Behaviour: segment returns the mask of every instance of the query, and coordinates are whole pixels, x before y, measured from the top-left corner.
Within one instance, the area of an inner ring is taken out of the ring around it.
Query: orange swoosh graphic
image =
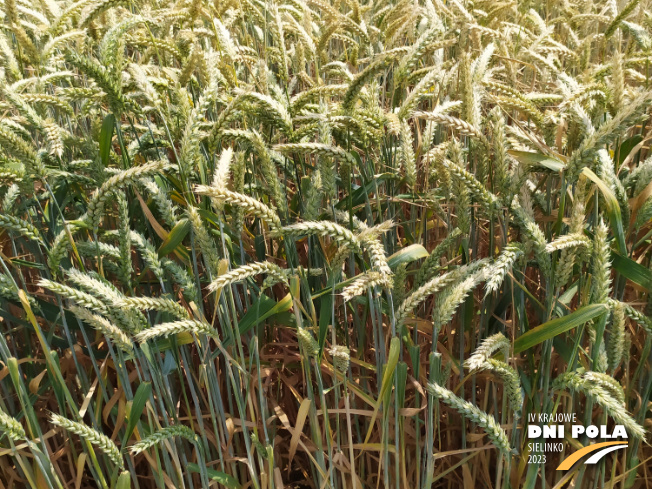
[[[626,446],[627,442],[618,441],[620,442],[606,442],[590,445],[579,450],[566,459],[558,466],[556,470],[567,470],[571,468],[575,463],[585,456],[593,452],[609,446],[620,445]]]

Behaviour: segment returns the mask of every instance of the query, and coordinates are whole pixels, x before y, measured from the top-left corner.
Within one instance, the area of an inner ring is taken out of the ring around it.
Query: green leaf
[[[287,294],[284,298],[277,302],[264,295],[262,296],[252,304],[245,315],[240,320],[238,324],[240,334],[244,334],[263,321],[274,315],[289,311],[292,305],[292,301],[291,294]],[[231,342],[230,337],[222,343],[225,346],[229,346]]]
[[[620,167],[625,159],[634,148],[637,145],[641,142],[643,138],[640,134],[636,134],[623,142],[620,146],[618,152],[618,167]]]
[[[134,396],[128,416],[128,422],[122,445],[124,446],[129,439],[135,428],[145,408],[147,402],[150,397],[152,390],[152,386],[150,382],[142,382],[139,386]]]
[[[616,243],[619,253],[626,256],[627,252],[623,227],[621,211],[617,198],[606,183],[602,180],[589,168],[585,167],[582,171],[585,176],[594,182],[603,195],[607,213],[613,233],[616,238]]]
[[[427,251],[421,244],[414,244],[402,249],[388,257],[388,263],[391,269],[395,269],[398,265],[418,260],[429,256]]]
[[[165,256],[174,251],[187,235],[190,230],[190,222],[186,219],[181,219],[170,232],[167,237],[158,250],[159,256]]]
[[[230,489],[241,489],[241,486],[238,482],[234,477],[223,472],[217,471],[212,469],[206,468],[207,473],[209,478]],[[190,472],[200,473],[200,469],[198,465],[194,463],[188,463],[187,467]]]
[[[517,354],[545,341],[574,328],[582,325],[607,311],[608,307],[604,304],[592,304],[580,308],[574,312],[564,317],[554,319],[543,324],[528,331],[515,340],[514,344],[514,353]]]
[[[538,153],[522,151],[510,150],[507,152],[520,163],[527,165],[537,165],[555,172],[560,172],[565,169],[566,165],[561,161],[552,157]]]
[[[110,154],[111,148],[111,144],[116,121],[113,112],[104,118],[101,129],[99,139],[100,157],[102,165],[106,169],[109,165]]]
[[[652,291],[652,272],[647,268],[639,264],[633,260],[614,251],[611,252],[612,261],[612,267],[618,272],[628,279],[649,291]]]
[[[118,489],[130,489],[131,487],[131,477],[129,472],[127,471],[123,471],[120,475],[116,483],[115,488]]]
[[[382,402],[386,394],[393,384],[394,372],[398,363],[401,343],[399,337],[392,337],[390,344],[390,348],[382,378],[381,386],[378,398],[376,402],[364,443],[367,443],[373,431],[375,421]]]

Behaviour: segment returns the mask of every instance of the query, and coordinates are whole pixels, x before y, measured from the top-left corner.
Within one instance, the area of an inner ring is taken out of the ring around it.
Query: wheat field
[[[646,0],[463,1],[459,0],[53,0],[0,0],[0,488],[70,489],[279,488],[347,489],[382,488],[646,488],[652,484],[652,451],[648,445],[652,416],[652,167],[650,109],[652,98],[652,2]],[[564,413],[575,415],[577,424],[625,428],[628,446],[595,463],[554,470],[565,457],[607,436],[556,439],[560,452],[533,447],[527,429]]]

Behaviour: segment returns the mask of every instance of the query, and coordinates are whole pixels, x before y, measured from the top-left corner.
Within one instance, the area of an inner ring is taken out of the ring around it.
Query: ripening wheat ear
[[[162,337],[166,337],[186,332],[196,334],[194,335],[203,334],[219,341],[219,336],[217,331],[207,323],[189,319],[180,321],[159,324],[143,331],[137,334],[135,338],[139,343],[143,343],[151,339]]]
[[[226,148],[220,157],[213,176],[212,185],[213,187],[223,189],[225,188],[227,183],[233,154],[232,148]]]
[[[199,441],[197,435],[188,427],[181,425],[175,425],[162,428],[156,432],[144,438],[129,448],[133,456],[138,454],[165,440],[175,437],[181,437],[196,445]]]
[[[86,322],[109,338],[115,345],[125,352],[131,353],[133,349],[133,344],[129,337],[119,328],[103,317],[92,313],[87,309],[78,306],[74,306],[69,308],[78,318]]]
[[[362,295],[368,288],[372,288],[376,286],[385,287],[391,287],[391,278],[384,274],[379,272],[372,271],[361,275],[350,285],[344,288],[342,294],[345,301],[349,301],[356,296]]]
[[[622,303],[618,302],[612,306],[612,320],[608,332],[607,347],[609,367],[613,373],[621,362],[624,353],[625,333],[625,309]]]
[[[621,304],[624,309],[626,316],[637,323],[645,330],[648,335],[652,335],[652,318],[635,309],[628,304],[612,299],[608,299],[608,302],[611,307],[615,307],[616,305]]]
[[[514,411],[515,418],[520,418],[524,400],[524,396],[518,372],[513,367],[502,361],[494,359],[488,359],[481,369],[485,368],[494,372],[498,375],[503,382],[505,392],[509,400],[511,406]]]
[[[214,241],[205,225],[197,208],[193,206],[189,206],[187,210],[187,214],[193,233],[195,240],[195,245],[201,252],[207,268],[211,276],[216,276],[219,272],[219,254],[215,245]]]
[[[241,281],[259,274],[264,273],[272,275],[284,282],[285,279],[284,271],[277,265],[270,262],[256,262],[239,267],[218,277],[207,287],[209,291],[214,292],[230,284]]]
[[[430,280],[409,295],[400,306],[396,314],[396,320],[397,324],[401,324],[407,319],[407,315],[431,295],[445,288],[459,280],[467,278],[473,275],[480,267],[484,266],[488,263],[488,259],[482,259],[464,266],[442,275],[436,277]],[[458,298],[460,294],[455,294]]]
[[[507,455],[512,451],[507,437],[505,432],[492,416],[482,411],[471,403],[460,398],[444,387],[435,383],[430,383],[425,387],[428,392],[455,410],[463,416],[483,428],[492,442],[503,454]]]
[[[515,262],[523,253],[521,246],[513,244],[510,244],[505,247],[500,255],[492,265],[489,271],[486,286],[486,291],[485,296],[489,295],[494,292],[498,291],[503,282],[505,277]]]
[[[504,354],[505,359],[509,358],[509,352],[511,345],[510,341],[501,333],[497,333],[485,339],[484,339],[471,356],[466,360],[465,365],[468,369],[472,371],[480,369],[485,362],[490,358],[493,353],[500,350]]]
[[[524,233],[532,244],[534,249],[535,257],[539,265],[540,270],[544,278],[551,279],[552,267],[550,257],[546,250],[547,242],[544,234],[536,223],[521,206],[517,197],[513,197],[512,206],[516,220]]]
[[[198,185],[195,189],[196,193],[202,195],[206,195],[219,202],[235,205],[243,209],[246,213],[254,215],[267,223],[273,232],[278,232],[282,227],[281,222],[276,212],[264,204],[246,195],[219,188],[206,186],[202,185]]]
[[[87,293],[74,288],[45,279],[41,279],[38,283],[39,286],[49,290],[66,298],[74,301],[79,305],[103,314],[110,314],[109,309],[102,301]]]
[[[123,300],[124,305],[129,308],[145,309],[166,312],[175,316],[180,319],[189,319],[190,317],[187,311],[178,303],[170,299],[165,298],[143,297],[128,297]]]
[[[92,229],[98,229],[104,207],[115,190],[120,189],[143,178],[159,173],[164,170],[164,162],[157,161],[130,168],[115,175],[108,179],[93,195],[88,205],[88,212],[85,220],[91,225]]]
[[[52,412],[50,419],[51,423],[79,436],[85,440],[101,449],[111,460],[117,467],[124,468],[124,462],[120,450],[109,437],[82,423],[73,421]]]
[[[592,282],[591,299],[593,303],[606,303],[611,287],[611,261],[610,263],[611,251],[607,240],[608,234],[608,229],[602,218],[595,231],[593,251],[592,276]]]
[[[418,271],[414,282],[415,286],[419,286],[433,275],[440,267],[440,259],[457,240],[463,234],[459,228],[454,228],[446,237],[442,242],[438,244],[430,254],[424,261]]]
[[[2,214],[0,214],[0,228],[5,229],[19,235],[42,244],[44,244],[38,229],[34,225],[29,222],[14,216]]]
[[[338,242],[342,243],[359,252],[361,244],[359,239],[349,230],[334,222],[328,221],[306,221],[281,228],[273,233],[274,236],[283,236],[286,238],[310,235],[316,235],[324,237],[329,237]]]
[[[643,439],[645,436],[645,430],[626,411],[621,403],[614,397],[604,390],[604,386],[595,383],[595,379],[587,378],[576,372],[567,372],[557,377],[553,383],[552,390],[568,390],[582,393],[589,398],[602,407],[606,414],[612,418],[617,423],[622,425],[626,428],[630,435],[638,439]]]

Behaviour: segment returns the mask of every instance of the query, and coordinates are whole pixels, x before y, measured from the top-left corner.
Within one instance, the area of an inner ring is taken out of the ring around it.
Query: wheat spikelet
[[[344,110],[351,110],[357,100],[359,93],[363,89],[365,84],[380,71],[388,67],[393,62],[393,58],[390,56],[383,56],[371,63],[361,72],[354,77],[351,81],[342,101],[342,106]]]
[[[154,274],[159,280],[163,280],[164,276],[164,273],[161,261],[155,248],[140,234],[134,231],[130,231],[130,238],[142,255],[142,257],[146,265]]]
[[[95,81],[100,88],[105,92],[112,111],[116,114],[121,114],[125,106],[125,100],[123,96],[121,84],[116,82],[106,68],[94,60],[89,58],[84,57],[72,51],[66,51],[66,61],[77,68]]]
[[[166,258],[161,261],[161,265],[165,271],[174,282],[180,286],[182,293],[186,300],[193,301],[197,300],[197,292],[195,284],[189,273],[183,268],[175,262]]]
[[[486,210],[490,214],[499,209],[499,200],[495,195],[490,192],[478,181],[474,175],[463,168],[452,162],[444,159],[443,164],[448,171],[459,180],[470,193],[482,204],[482,208]]]
[[[37,159],[37,155],[32,146],[26,142],[20,137],[5,123],[0,123],[0,142],[2,143],[6,150],[10,150],[12,154],[25,163],[26,167],[32,170],[38,170],[31,172],[41,179],[45,174],[45,169],[34,165],[34,163]]]
[[[147,326],[147,322],[143,315],[134,309],[124,309],[124,295],[114,286],[97,275],[92,276],[81,272],[75,269],[69,269],[66,273],[69,281],[92,296],[101,301],[118,321],[119,324],[129,332],[136,332]]]
[[[625,106],[611,119],[604,123],[591,135],[585,138],[577,149],[572,153],[567,165],[567,169],[569,177],[572,181],[577,178],[582,169],[595,155],[599,146],[610,143],[618,137],[640,117],[641,111],[641,107],[645,107],[652,93],[648,92],[643,92],[632,100]]]
[[[291,116],[285,107],[280,103],[267,95],[255,92],[247,92],[240,90],[236,90],[234,93],[239,96],[242,102],[249,102],[257,105],[264,116],[277,125],[288,134],[292,132],[293,124]]]
[[[54,413],[52,413],[50,419],[51,423],[79,436],[85,440],[101,449],[111,460],[117,467],[124,468],[124,462],[120,450],[109,437],[82,423],[76,422]]]
[[[176,214],[177,212],[176,206],[173,205],[166,192],[160,187],[150,178],[145,178],[140,181],[147,190],[152,198],[159,212],[165,223],[172,227],[176,224],[177,220]]]
[[[626,401],[625,394],[621,385],[611,376],[606,374],[593,371],[585,371],[583,377],[586,381],[594,383],[602,387],[619,402],[624,405]]]
[[[87,293],[68,286],[51,281],[47,279],[41,279],[37,285],[38,285],[75,302],[79,305],[103,314],[109,314],[109,308],[104,303],[93,296]]]
[[[321,206],[323,198],[323,185],[320,171],[318,169],[313,172],[305,190],[306,194],[305,204],[304,219],[308,221],[318,220],[321,210]]]
[[[620,305],[624,308],[625,315],[640,325],[646,331],[648,335],[652,335],[652,319],[648,316],[630,306],[630,305],[610,298],[608,301],[609,305],[613,308]]]
[[[118,215],[119,227],[118,236],[120,256],[120,260],[118,264],[118,270],[119,278],[126,287],[130,289],[132,268],[131,251],[131,241],[129,215],[129,206],[124,192],[115,192],[118,209]]]
[[[633,11],[636,7],[639,4],[640,0],[630,0],[623,8],[613,20],[604,32],[604,36],[608,39],[619,27],[622,21],[628,17]]]

